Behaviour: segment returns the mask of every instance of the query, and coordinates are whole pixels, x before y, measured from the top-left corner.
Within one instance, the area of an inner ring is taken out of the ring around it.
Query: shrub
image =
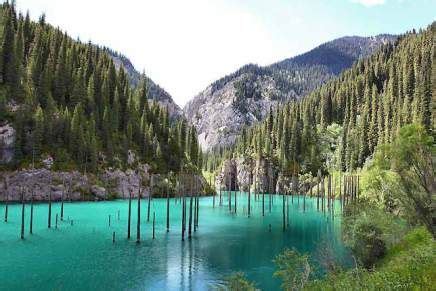
[[[226,279],[225,290],[236,291],[254,291],[259,289],[256,289],[255,284],[249,281],[248,280],[243,272],[238,272],[231,275]]]
[[[274,276],[279,277],[283,282],[281,286],[283,290],[298,290],[303,289],[308,282],[312,271],[312,268],[309,262],[309,256],[306,254],[301,254],[294,249],[285,249],[281,254],[277,255],[273,262],[276,264],[278,270],[274,274]]]

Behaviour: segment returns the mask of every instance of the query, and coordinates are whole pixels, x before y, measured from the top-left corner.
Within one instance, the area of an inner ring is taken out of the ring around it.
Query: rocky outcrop
[[[218,189],[227,190],[227,189],[243,191],[249,191],[268,192],[274,191],[277,183],[277,171],[270,161],[266,159],[262,159],[254,161],[252,159],[240,157],[237,158],[226,160],[222,163],[222,166],[215,180],[215,187]]]
[[[77,171],[67,172],[53,171],[47,168],[23,170],[12,172],[1,172],[0,181],[0,201],[20,201],[23,194],[26,201],[31,200],[33,195],[34,201],[47,201],[50,195],[53,201],[58,201],[62,199],[74,201],[89,200],[105,200],[118,198],[123,199],[127,198],[131,195],[136,198],[139,192],[139,187],[141,187],[141,197],[147,197],[152,193],[153,197],[165,196],[168,192],[172,197],[183,190],[186,193],[194,193],[207,194],[208,185],[205,179],[199,175],[191,175],[189,183],[185,183],[185,189],[178,188],[175,180],[159,174],[150,174],[148,165],[140,165],[134,170],[129,169],[125,171],[117,169],[107,169],[102,173],[97,176],[93,174],[84,174]]]
[[[114,169],[110,168],[105,170],[99,177],[107,192],[114,196],[118,198],[128,198],[131,192],[133,197],[137,197],[140,185],[142,190],[142,195],[148,196],[149,190],[149,179],[150,181],[149,166],[147,165],[139,165],[136,170],[128,169],[125,171],[118,169]]]
[[[6,163],[10,163],[13,159],[14,155],[15,130],[9,123],[5,123],[0,125],[0,164]]]
[[[266,117],[270,108],[274,109],[283,102],[302,97],[351,66],[357,59],[370,55],[383,44],[394,41],[397,37],[388,35],[381,35],[374,37],[343,37],[324,44],[304,54],[264,67],[251,64],[244,66],[235,72],[216,81],[188,102],[184,108],[184,113],[190,123],[196,127],[200,145],[204,151],[233,144],[244,126],[249,126],[262,120]]]
[[[86,176],[78,172],[55,172],[44,168],[40,169],[35,169],[19,171],[11,173],[2,173],[4,178],[0,180],[1,200],[20,201],[23,194],[25,200],[31,200],[32,196],[34,200],[39,201],[48,200],[50,195],[53,201],[61,200],[62,198],[66,200],[89,200],[91,192],[90,190],[91,180]]]
[[[279,101],[280,92],[276,89],[277,85],[271,76],[257,76],[249,70],[236,76],[221,86],[217,86],[211,85],[189,102],[187,104],[184,109],[185,115],[190,123],[196,127],[199,143],[202,149],[207,151],[217,146],[224,146],[233,144],[244,126],[247,126],[263,120],[268,113],[270,108],[274,109],[277,105]],[[253,79],[253,86],[259,90],[257,96],[243,97],[243,99],[239,99],[240,89],[238,89],[238,84],[247,82],[246,79]],[[290,93],[289,99],[297,95]]]

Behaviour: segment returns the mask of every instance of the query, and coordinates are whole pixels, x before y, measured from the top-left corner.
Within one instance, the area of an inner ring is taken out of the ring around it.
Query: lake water
[[[282,227],[283,217],[282,196],[273,196],[271,212],[269,208],[269,196],[265,194],[265,216],[262,216],[262,195],[256,202],[251,194],[252,214],[247,218],[247,193],[238,193],[237,214],[229,212],[227,195],[223,192],[223,205],[219,207],[219,197],[214,208],[212,197],[200,198],[199,227],[189,240],[181,241],[181,204],[171,198],[170,231],[166,232],[166,199],[152,199],[151,216],[156,213],[156,238],[152,240],[152,222],[147,222],[147,200],[143,199],[141,205],[141,242],[136,244],[137,202],[132,200],[131,240],[127,240],[127,223],[128,201],[121,200],[106,202],[77,202],[64,204],[64,219],[55,229],[55,215],[60,213],[60,203],[52,203],[52,227],[47,229],[48,204],[34,204],[34,216],[33,235],[29,234],[30,204],[25,205],[25,240],[20,240],[21,214],[21,204],[9,205],[9,222],[4,222],[4,205],[0,205],[0,290],[208,290],[221,285],[224,278],[233,272],[242,271],[263,290],[277,290],[281,282],[272,276],[275,269],[272,259],[286,247],[313,254],[321,241],[326,240],[332,244],[338,257],[347,262],[347,253],[340,240],[340,203],[335,201],[335,215],[324,214],[316,210],[316,199],[295,197],[292,203],[289,196],[289,225],[284,233]],[[116,242],[111,241],[115,231]],[[111,226],[107,224],[111,214]]]

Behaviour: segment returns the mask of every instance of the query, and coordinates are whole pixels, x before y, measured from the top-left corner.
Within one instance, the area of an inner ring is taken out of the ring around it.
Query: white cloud
[[[385,0],[352,0],[352,2],[360,4],[365,6],[368,7],[376,6],[385,4]]]

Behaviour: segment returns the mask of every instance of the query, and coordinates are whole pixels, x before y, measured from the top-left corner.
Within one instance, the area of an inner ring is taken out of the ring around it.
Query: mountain
[[[199,141],[203,150],[208,150],[233,144],[244,126],[251,125],[264,119],[271,107],[275,109],[279,103],[300,98],[318,87],[348,68],[357,60],[373,53],[380,45],[394,41],[397,37],[390,35],[380,35],[373,37],[343,37],[321,45],[308,52],[265,67],[252,64],[245,65],[237,71],[214,82],[192,99],[184,108],[185,115],[191,124],[195,126],[199,135]]]
[[[132,71],[133,66],[125,58],[119,57],[118,68],[108,50],[90,42],[84,43],[73,39],[60,29],[45,22],[45,16],[41,17],[38,22],[31,21],[29,15],[24,16],[16,12],[14,3],[5,2],[0,7],[0,61],[0,163],[12,170],[28,167],[31,160],[33,166],[40,167],[48,165],[55,170],[78,170],[89,173],[101,173],[109,168],[118,169],[135,168],[145,164],[149,165],[154,173],[178,172],[183,166],[195,170],[201,162],[195,128],[188,127],[184,118],[172,121],[167,107],[150,101],[150,95],[161,103],[173,101],[150,81],[147,87],[142,82],[134,86],[127,70]]]
[[[411,123],[416,124],[405,131],[421,134],[425,131],[430,135],[435,127],[435,113],[433,101],[436,95],[436,56],[435,51],[436,21],[426,29],[419,32],[414,31],[401,36],[394,43],[385,45],[370,56],[360,60],[339,75],[301,99],[282,104],[278,110],[269,115],[264,121],[245,129],[233,147],[221,156],[232,157],[239,157],[268,160],[282,175],[289,175],[296,171],[302,174],[310,173],[315,177],[319,169],[325,173],[333,169],[350,172],[362,167],[370,160],[377,149],[384,150],[380,146],[392,143],[401,133],[402,128]],[[383,152],[383,159],[388,160],[390,156]],[[237,172],[240,177],[249,177],[249,175]]]
[[[150,78],[146,74],[141,75],[135,68],[131,62],[129,58],[119,53],[106,48],[105,49],[112,58],[117,69],[118,69],[122,66],[127,74],[129,79],[132,86],[135,87],[139,84],[142,78],[146,79],[148,87],[148,98],[152,100],[156,100],[161,106],[168,107],[168,109],[170,116],[175,118],[183,116],[183,112],[181,108],[174,102],[170,94],[158,85]]]

